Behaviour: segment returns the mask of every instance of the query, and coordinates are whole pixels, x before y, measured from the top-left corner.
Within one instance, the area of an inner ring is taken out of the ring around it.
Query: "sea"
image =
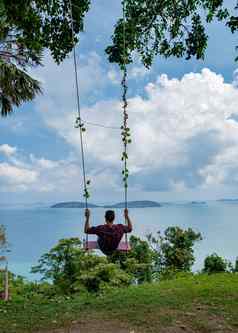
[[[197,243],[194,248],[196,260],[192,271],[198,271],[202,269],[205,256],[215,253],[233,262],[238,255],[238,203],[216,202],[207,202],[209,203],[193,204],[189,203],[179,204],[165,204],[157,208],[142,208],[130,209],[130,214],[134,227],[133,234],[142,238],[150,233],[163,232],[168,226],[178,226],[185,229],[189,227],[202,234],[203,240]],[[10,248],[8,255],[9,269],[14,273],[23,276],[31,280],[40,280],[40,275],[31,273],[31,267],[36,265],[41,256],[55,246],[60,239],[74,237],[84,238],[83,228],[84,222],[84,210],[75,208],[59,208],[33,207],[0,208],[0,224],[5,225]],[[102,208],[95,208],[91,210],[91,224],[96,225],[104,222],[104,213],[106,211]],[[115,209],[117,223],[123,223],[123,210],[119,209]],[[90,236],[91,241],[95,239],[94,236]]]

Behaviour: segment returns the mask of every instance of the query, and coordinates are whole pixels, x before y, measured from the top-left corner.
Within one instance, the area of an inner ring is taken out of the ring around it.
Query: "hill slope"
[[[238,333],[238,274],[219,274],[208,276],[204,275],[162,282],[158,284],[150,284],[115,290],[100,297],[90,296],[83,296],[70,299],[60,299],[55,301],[45,300],[40,302],[32,299],[23,303],[13,301],[6,305],[0,302],[0,313],[5,314],[0,316],[0,333],[45,332],[51,333],[58,327],[65,327],[59,333],[68,332],[73,326],[72,333],[127,333],[131,332],[140,333],[201,333]]]

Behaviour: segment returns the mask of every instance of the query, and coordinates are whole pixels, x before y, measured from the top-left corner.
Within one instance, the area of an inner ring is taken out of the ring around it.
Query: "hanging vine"
[[[122,99],[123,119],[123,123],[121,127],[122,131],[121,133],[122,139],[122,141],[124,148],[122,155],[122,160],[124,164],[122,172],[125,194],[125,208],[127,208],[127,193],[128,185],[129,171],[127,161],[128,163],[128,146],[131,142],[131,136],[130,129],[128,126],[128,112],[127,107],[128,109],[127,93],[128,89],[127,82],[127,59],[126,36],[126,14],[125,16],[126,5],[125,0],[123,0],[122,4],[123,6],[123,63],[120,67],[122,68],[123,73],[123,77],[121,82],[122,88]]]

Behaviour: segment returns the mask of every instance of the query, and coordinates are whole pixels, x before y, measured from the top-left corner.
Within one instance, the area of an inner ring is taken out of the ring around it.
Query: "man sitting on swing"
[[[106,211],[105,216],[105,224],[94,227],[90,227],[90,221],[89,223],[90,215],[90,210],[86,208],[85,213],[85,219],[86,217],[84,231],[87,234],[94,234],[98,236],[98,245],[100,249],[103,253],[107,255],[111,255],[117,249],[122,238],[125,233],[130,233],[132,230],[132,224],[128,213],[128,209],[124,209],[124,214],[127,225],[119,224],[114,224],[115,216],[115,212],[111,210]]]

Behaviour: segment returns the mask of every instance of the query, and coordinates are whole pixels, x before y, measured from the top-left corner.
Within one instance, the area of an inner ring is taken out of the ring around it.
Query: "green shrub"
[[[234,267],[234,272],[237,273],[238,273],[238,258],[237,256]]]
[[[43,281],[50,281],[52,285],[45,285],[44,288],[39,286],[27,286],[27,288],[34,289],[35,294],[40,295],[45,292],[47,296],[62,295],[68,295],[80,292],[92,292],[97,293],[112,288],[127,286],[133,283],[139,284],[156,280],[176,278],[180,272],[190,272],[194,260],[193,247],[196,241],[201,239],[200,233],[195,233],[192,229],[184,230],[178,227],[170,227],[165,230],[164,237],[159,232],[157,239],[150,234],[146,240],[141,240],[139,237],[131,236],[130,241],[131,249],[128,253],[116,251],[112,255],[107,257],[95,255],[93,252],[86,252],[83,247],[81,241],[77,238],[61,239],[58,244],[40,258],[38,265],[32,268],[32,272],[39,273],[43,276]]]
[[[128,286],[131,282],[132,278],[130,274],[120,269],[118,265],[109,262],[106,257],[96,255],[93,253],[88,253],[83,249],[81,241],[77,238],[61,239],[58,244],[47,253],[42,256],[39,261],[39,265],[32,268],[32,272],[37,273],[41,273],[43,276],[43,280],[50,280],[52,282],[57,294],[61,295],[77,293],[78,292],[98,292],[103,290],[106,288]]]
[[[227,272],[229,267],[229,263],[226,260],[219,256],[215,253],[213,253],[205,258],[204,263],[204,267],[203,272],[210,274],[214,273]]]
[[[178,227],[170,227],[165,230],[164,235],[159,232],[157,233],[157,237],[155,237],[151,234],[147,236],[148,241],[150,245],[153,250],[153,270],[154,276],[158,279],[160,279],[162,275],[164,279],[164,277],[173,275],[173,272],[190,272],[191,268],[195,261],[194,252],[193,248],[196,242],[201,240],[202,238],[201,234],[194,231],[190,228],[184,230]]]
[[[139,284],[146,282],[152,282],[153,264],[153,251],[150,247],[148,242],[140,239],[139,237],[131,236],[130,239],[130,243],[131,249],[128,253],[116,251],[113,255],[108,258],[109,262],[117,264],[120,268],[128,274],[133,276],[133,281]]]
[[[160,274],[159,275],[159,281],[168,280],[172,280],[184,278],[189,279],[187,278],[191,278],[195,275],[191,272],[186,272],[179,270],[168,269],[170,268],[162,270]]]
[[[89,292],[96,292],[96,293],[104,291],[108,289],[129,286],[131,283],[132,277],[128,274],[121,270],[117,265],[110,263],[102,263],[95,266],[88,271],[85,271],[84,274],[80,275],[74,285],[75,291],[80,291],[85,290]]]

